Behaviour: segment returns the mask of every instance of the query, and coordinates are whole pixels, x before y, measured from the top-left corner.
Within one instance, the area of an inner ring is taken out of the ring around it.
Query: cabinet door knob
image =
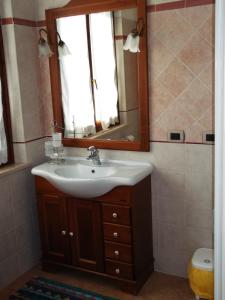
[[[69,232],[69,236],[72,237],[74,236],[74,233],[73,232]]]
[[[115,269],[116,274],[120,274],[120,269],[118,268]]]
[[[118,255],[120,254],[118,250],[115,250],[114,253],[116,256],[120,256]]]
[[[118,214],[114,212],[112,215],[114,219],[115,217],[115,219],[118,218]]]
[[[67,234],[66,230],[62,230],[61,234],[64,236]]]
[[[114,238],[118,238],[119,234],[116,232],[114,232],[113,235]]]

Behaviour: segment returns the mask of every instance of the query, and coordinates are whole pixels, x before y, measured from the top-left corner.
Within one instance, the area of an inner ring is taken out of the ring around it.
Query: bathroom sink
[[[103,166],[99,167],[93,166],[89,166],[82,164],[79,163],[73,166],[67,166],[55,169],[55,174],[65,178],[70,178],[89,179],[94,179],[108,177],[116,173],[116,168],[114,167],[107,167]]]
[[[118,186],[133,186],[152,172],[153,167],[149,162],[126,161],[106,160],[102,160],[102,166],[95,166],[84,158],[67,158],[63,164],[57,164],[45,163],[33,168],[32,170],[32,174],[46,179],[61,191],[75,197],[86,198],[94,198],[105,194]]]

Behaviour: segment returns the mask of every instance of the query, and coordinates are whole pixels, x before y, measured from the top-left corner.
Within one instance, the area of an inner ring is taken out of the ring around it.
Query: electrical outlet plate
[[[205,131],[207,132],[203,132],[202,139],[203,137],[203,144],[214,144],[215,140],[215,133],[212,131]]]
[[[168,133],[168,141],[182,143],[180,142],[184,142],[185,138],[185,134],[184,131],[180,130],[173,130],[169,132]]]

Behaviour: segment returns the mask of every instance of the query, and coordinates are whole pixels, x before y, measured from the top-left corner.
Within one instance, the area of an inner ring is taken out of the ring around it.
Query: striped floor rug
[[[15,295],[11,295],[8,300],[119,300],[114,298],[108,297],[98,294],[82,289],[68,285],[41,277],[38,277],[31,280],[25,284],[23,288],[19,289]]]

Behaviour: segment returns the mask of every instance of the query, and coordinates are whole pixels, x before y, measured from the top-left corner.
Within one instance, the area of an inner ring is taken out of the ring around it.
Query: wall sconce
[[[57,31],[57,35],[59,39],[58,44],[58,51],[59,59],[61,59],[61,58],[66,56],[71,55],[71,53],[68,47],[64,41],[63,42],[60,35]]]
[[[143,19],[139,19],[136,24],[136,28],[133,29],[128,35],[125,43],[123,47],[124,50],[128,50],[133,53],[141,52],[140,51],[139,47],[140,37],[143,31],[144,27],[144,23]]]
[[[54,54],[53,53],[49,45],[48,38],[48,34],[46,30],[42,28],[42,29],[39,30],[39,36],[40,36],[38,44],[39,52],[39,57],[50,57]],[[46,39],[45,40],[42,36],[42,33],[43,31],[46,35]]]

